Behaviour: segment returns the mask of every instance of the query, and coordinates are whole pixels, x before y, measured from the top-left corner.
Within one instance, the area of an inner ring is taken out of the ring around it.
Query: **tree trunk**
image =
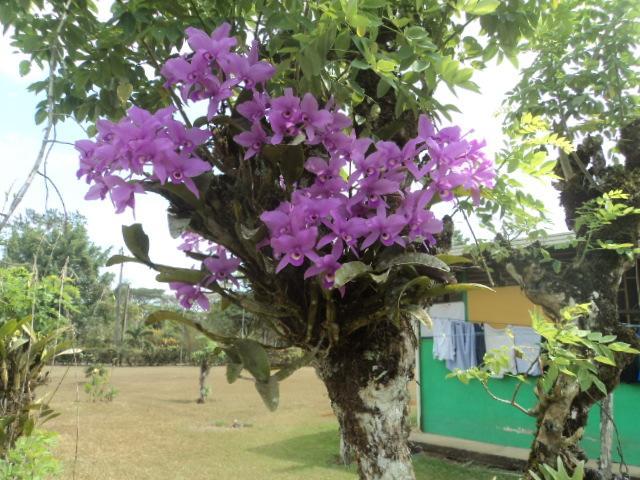
[[[614,432],[613,413],[613,407],[614,397],[612,392],[602,401],[601,406],[600,431],[600,453],[599,466],[605,480],[610,480],[613,478],[612,469],[612,445]]]
[[[196,403],[204,404],[207,396],[207,392],[206,381],[209,375],[211,368],[211,366],[208,361],[204,360],[200,363],[199,382],[199,397]]]
[[[600,365],[598,376],[606,388],[608,396],[594,386],[582,392],[576,379],[560,374],[549,395],[541,396],[538,415],[537,429],[527,466],[525,479],[531,479],[530,471],[540,474],[540,467],[544,464],[555,466],[560,457],[568,470],[572,471],[579,462],[589,460],[580,445],[587,423],[590,410],[598,402],[607,398],[619,384],[621,371],[633,360],[633,355],[625,354],[616,354],[616,366]],[[598,322],[606,334],[616,334],[619,340],[635,345],[637,344],[634,333],[627,328],[617,325],[612,328],[604,328],[607,322],[599,318]],[[610,464],[609,468],[585,469],[585,480],[602,480],[610,478]]]
[[[335,412],[339,421],[344,442],[348,445],[358,466],[360,480],[415,480],[408,442],[410,428],[408,418],[408,405],[409,401],[408,382],[413,378],[415,355],[415,337],[408,327],[399,328],[389,323],[384,323],[360,330],[330,349],[326,357],[321,359],[316,366],[318,374],[325,384]]]

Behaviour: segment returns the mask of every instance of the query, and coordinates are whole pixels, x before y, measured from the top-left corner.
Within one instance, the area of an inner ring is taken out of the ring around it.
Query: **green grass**
[[[198,393],[198,369],[190,367],[153,367],[149,368],[118,368],[113,371],[111,381],[120,392],[112,403],[92,402],[80,387],[80,403],[76,402],[76,385],[85,382],[80,368],[69,372],[52,402],[52,407],[62,414],[43,426],[60,434],[56,455],[65,464],[63,479],[76,480],[292,480],[357,480],[355,467],[346,468],[337,462],[339,439],[337,424],[324,388],[313,371],[306,367],[282,383],[279,409],[272,413],[264,407],[251,381],[240,381],[228,386],[222,369],[215,368],[210,376],[211,395],[203,406],[195,403]],[[414,457],[417,480],[514,480],[517,476],[497,473],[487,469],[445,461],[420,454]],[[56,366],[50,387],[53,391],[64,369]],[[76,438],[78,455],[75,460]],[[231,428],[234,423],[241,428]]]
[[[322,473],[320,478],[328,480],[351,479],[356,479],[356,469],[352,466],[347,468],[337,464],[336,449],[338,438],[338,430],[332,425],[317,425],[310,434],[310,428],[291,430],[289,439],[253,449],[253,452],[271,459],[269,465],[275,470],[280,463],[286,463],[291,465],[277,472],[283,474],[297,473],[290,478],[317,478],[308,475],[312,472]],[[463,465],[422,454],[416,454],[413,459],[417,480],[515,480],[517,475],[492,470],[472,465]],[[284,478],[276,475],[271,478]]]

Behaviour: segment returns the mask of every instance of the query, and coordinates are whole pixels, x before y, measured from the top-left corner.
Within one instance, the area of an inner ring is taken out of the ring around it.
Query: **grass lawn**
[[[112,403],[92,403],[82,389],[84,381],[82,369],[70,368],[51,404],[62,415],[45,424],[45,428],[60,433],[56,455],[63,459],[65,470],[63,478],[72,479],[75,464],[76,479],[91,480],[260,480],[264,479],[353,480],[357,478],[355,471],[335,464],[338,441],[337,425],[324,388],[311,369],[303,369],[282,384],[280,409],[273,414],[264,407],[251,382],[240,380],[231,386],[225,382],[223,369],[213,369],[210,379],[212,393],[207,405],[197,405],[197,369],[190,367],[153,367],[149,368],[120,368],[113,370],[112,382],[120,392]],[[514,480],[516,476],[472,466],[464,466],[421,455],[414,456],[417,478],[427,480]],[[55,367],[49,389],[54,390],[67,368]],[[77,459],[74,463],[77,436]],[[234,422],[243,426],[234,429]],[[81,402],[74,402],[78,394]]]

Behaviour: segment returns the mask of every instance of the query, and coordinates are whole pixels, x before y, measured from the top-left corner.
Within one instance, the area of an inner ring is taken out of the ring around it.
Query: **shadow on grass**
[[[313,433],[293,436],[285,440],[250,449],[250,452],[266,456],[278,461],[286,462],[291,465],[271,471],[280,473],[301,472],[311,469],[327,469],[326,478],[356,478],[357,471],[354,465],[347,467],[338,464],[339,437],[336,429],[326,428]],[[413,461],[417,480],[514,480],[520,477],[514,473],[488,469],[477,465],[456,463],[420,453],[413,456]]]
[[[277,470],[281,472],[289,472],[300,471],[313,468],[323,468],[338,471],[356,473],[355,467],[346,467],[338,463],[339,437],[336,429],[325,429],[314,433],[299,435],[277,442],[250,449],[248,451],[269,457],[278,460],[296,464]]]

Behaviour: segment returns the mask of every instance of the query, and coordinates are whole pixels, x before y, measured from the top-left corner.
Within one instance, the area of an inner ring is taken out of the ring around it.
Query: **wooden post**
[[[120,330],[121,324],[121,289],[122,285],[123,271],[124,263],[120,263],[120,267],[118,284],[116,288],[117,292],[116,297],[116,307],[114,327],[114,343],[117,351],[119,348],[120,342],[122,334]],[[120,254],[123,255],[123,249],[120,249]]]
[[[613,393],[611,393],[601,401],[600,430],[600,450],[599,467],[603,479],[610,480],[613,478],[612,471],[612,448],[614,428],[613,421]]]

